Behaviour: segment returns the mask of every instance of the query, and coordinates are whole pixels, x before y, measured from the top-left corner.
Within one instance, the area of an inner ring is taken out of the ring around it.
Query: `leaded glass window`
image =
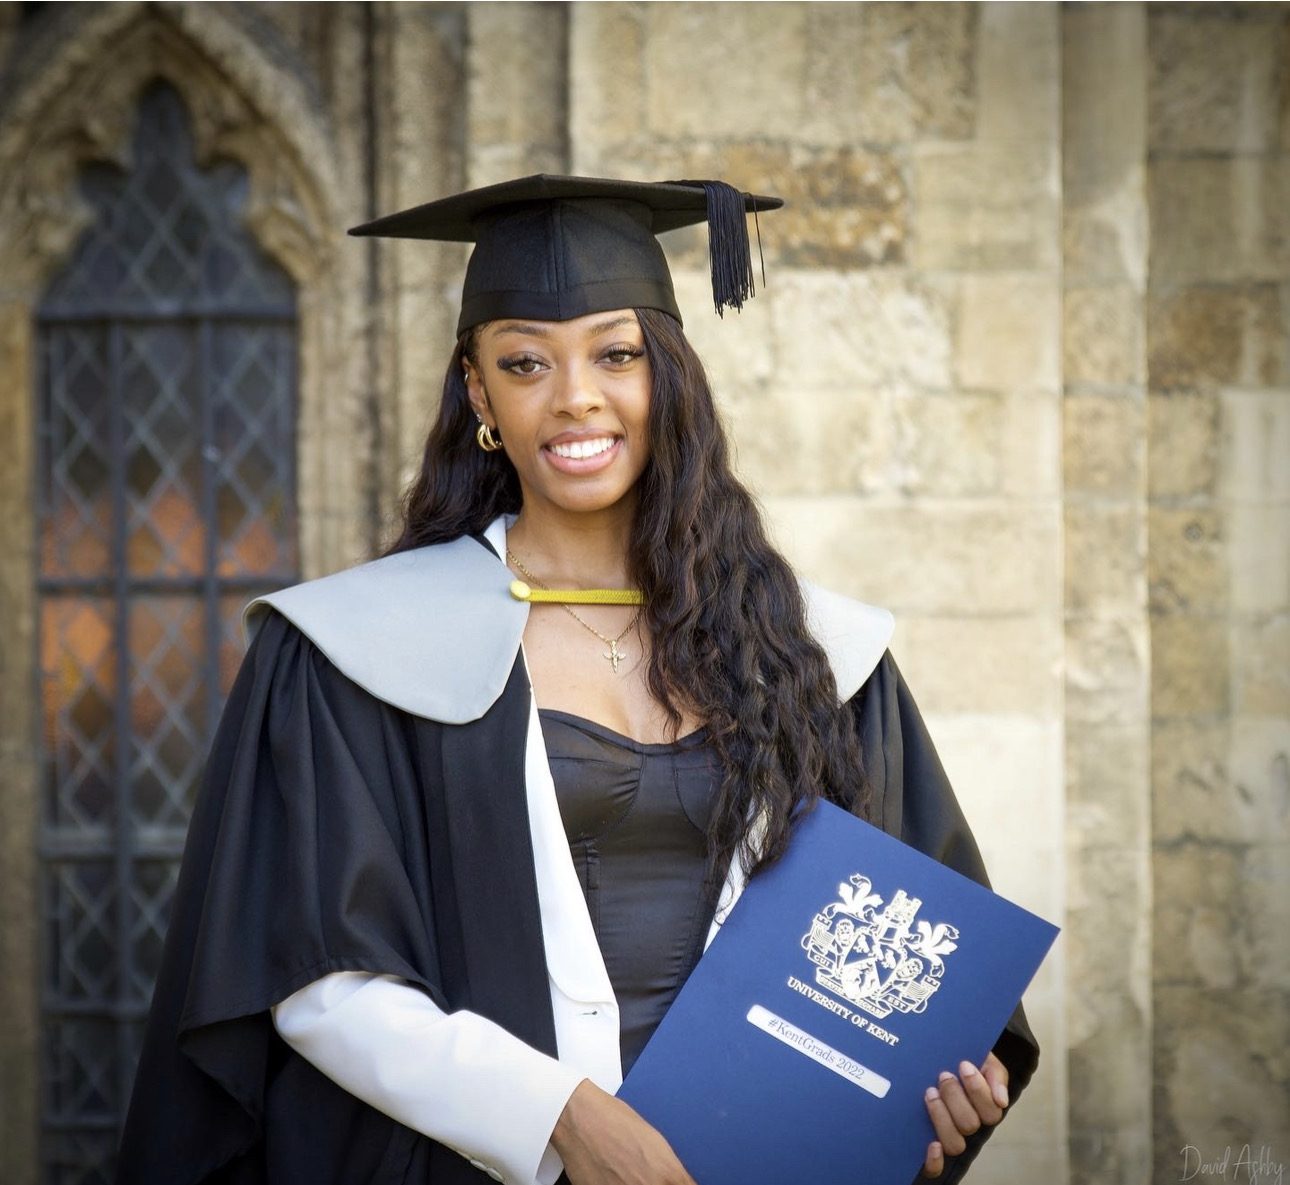
[[[104,164],[85,168],[80,185],[97,216],[38,308],[37,481],[41,786],[43,1179],[51,1185],[108,1182],[159,957],[189,813],[217,717],[241,656],[239,609],[252,595],[298,580],[295,495],[296,301],[291,278],[260,250],[242,223],[248,177],[232,161],[197,167],[184,103],[172,88],[157,82],[141,98],[129,172]]]

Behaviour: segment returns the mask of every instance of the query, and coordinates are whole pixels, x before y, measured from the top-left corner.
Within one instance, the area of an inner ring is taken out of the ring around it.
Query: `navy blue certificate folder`
[[[843,1181],[871,1185],[908,1185],[919,1173],[933,1130],[922,1099],[941,1071],[984,1060],[1056,936],[1057,928],[832,805],[821,803],[798,824],[785,857],[748,886],[624,1082],[618,1094],[662,1132],[699,1185],[792,1185]]]

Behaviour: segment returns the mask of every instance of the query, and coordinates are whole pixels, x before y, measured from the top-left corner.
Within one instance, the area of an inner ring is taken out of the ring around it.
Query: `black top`
[[[705,831],[720,783],[720,765],[702,729],[671,743],[641,743],[588,719],[544,708],[539,712],[563,822],[601,952],[620,1007],[620,1045],[624,1075],[628,1072],[700,956],[715,908],[715,891],[708,873]]]

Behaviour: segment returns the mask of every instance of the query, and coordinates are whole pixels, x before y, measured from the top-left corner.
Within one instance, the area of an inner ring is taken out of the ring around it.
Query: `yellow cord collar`
[[[517,578],[510,583],[510,593],[515,600],[531,603],[631,605],[642,605],[645,599],[639,590],[629,589],[538,589]]]

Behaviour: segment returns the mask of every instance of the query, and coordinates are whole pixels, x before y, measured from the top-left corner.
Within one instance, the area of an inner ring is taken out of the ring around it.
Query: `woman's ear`
[[[477,417],[487,422],[491,421],[491,415],[486,394],[477,369],[469,360],[463,358],[464,379],[468,397],[472,409]]]

